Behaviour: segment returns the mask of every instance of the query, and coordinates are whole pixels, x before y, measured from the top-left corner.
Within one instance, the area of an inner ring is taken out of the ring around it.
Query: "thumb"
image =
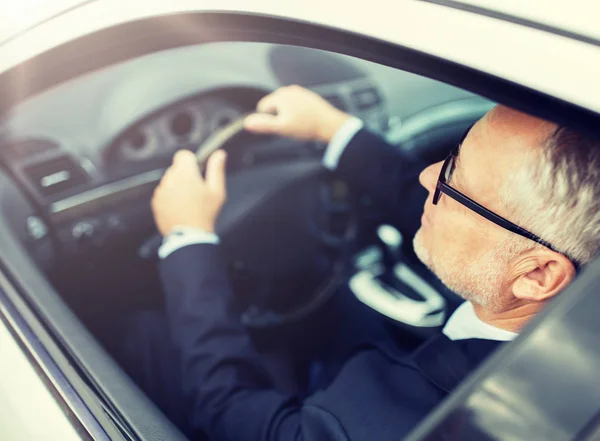
[[[226,152],[222,150],[218,150],[209,157],[206,170],[206,184],[212,193],[216,194],[224,199],[226,195],[226,175],[225,171],[226,159]]]
[[[175,153],[173,160],[173,165],[177,167],[196,171],[200,171],[198,164],[197,158],[195,154],[188,150],[180,150]]]
[[[272,134],[278,132],[281,126],[280,121],[276,115],[267,114],[265,113],[254,113],[246,117],[244,121],[244,128],[251,132]]]

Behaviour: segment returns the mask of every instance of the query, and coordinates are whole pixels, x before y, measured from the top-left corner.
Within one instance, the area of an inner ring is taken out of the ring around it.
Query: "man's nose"
[[[419,177],[419,181],[423,187],[429,191],[430,193],[434,193],[437,183],[438,177],[442,167],[443,161],[442,161],[432,164],[427,167],[420,173]]]

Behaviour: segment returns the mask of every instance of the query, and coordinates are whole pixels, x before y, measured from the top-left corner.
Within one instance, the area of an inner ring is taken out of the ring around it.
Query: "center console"
[[[383,225],[378,228],[379,244],[371,246],[361,252],[354,260],[358,271],[350,278],[349,287],[357,299],[390,319],[395,323],[413,333],[426,335],[439,329],[445,321],[446,307],[446,301],[444,297],[404,261],[400,251],[402,236],[393,226]]]

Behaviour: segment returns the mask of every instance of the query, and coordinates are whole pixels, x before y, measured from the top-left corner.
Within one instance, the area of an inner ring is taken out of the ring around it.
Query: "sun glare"
[[[61,12],[83,1],[84,0],[0,0],[0,42],[5,39],[45,19]]]
[[[33,14],[37,15],[36,13],[38,9],[43,8],[52,2],[52,0],[22,0],[18,1],[10,0],[0,0],[0,10],[5,19],[14,20],[19,20],[24,19],[29,15]]]

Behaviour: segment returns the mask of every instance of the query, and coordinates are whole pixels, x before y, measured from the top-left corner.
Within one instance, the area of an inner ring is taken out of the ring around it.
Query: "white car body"
[[[356,2],[344,2],[343,7],[338,3],[309,0],[302,2],[259,0],[250,2],[243,0],[214,0],[132,1],[105,0],[86,3],[48,20],[17,34],[0,46],[0,73],[50,49],[93,32],[130,21],[166,14],[201,12],[226,12],[264,15],[292,19],[350,31],[417,50],[486,72],[600,113],[600,93],[592,93],[600,75],[600,50],[586,42],[490,17],[422,1],[402,0],[391,3],[386,0],[373,0],[367,4]],[[581,24],[580,34],[592,39],[598,36],[591,23],[595,7],[591,3],[582,2],[590,7],[576,12],[569,28]],[[536,3],[547,11],[544,17],[550,23],[556,23],[563,10],[541,2]],[[531,16],[531,8],[518,8],[514,1],[506,11]],[[65,8],[71,6],[73,2],[65,2]]]
[[[73,441],[81,439],[79,435],[42,379],[26,355],[19,343],[4,324],[0,321],[0,379],[0,432],[3,441],[12,441],[42,439],[49,441]]]
[[[398,45],[438,57],[524,86],[596,113],[600,113],[600,47],[599,4],[594,0],[574,2],[545,1],[525,2],[521,1],[465,0],[446,6],[444,1],[434,2],[407,0],[371,0],[367,2],[325,2],[321,0],[288,1],[276,0],[104,0],[90,1],[72,0],[37,2],[29,10],[27,0],[21,0],[17,6],[0,5],[0,75],[53,48],[97,31],[128,22],[167,14],[217,12],[255,14],[296,20],[347,31]],[[18,339],[0,322],[0,437],[3,441],[20,440],[28,433],[36,439],[53,440],[69,440],[79,438],[60,409],[51,399],[52,395],[36,379],[36,374],[17,344]],[[24,382],[28,384],[27,401],[37,403],[38,407],[29,407],[16,395]],[[486,7],[487,15],[471,12],[470,7]],[[27,78],[14,84],[15,90],[24,89]],[[53,423],[40,421],[41,414]],[[32,421],[41,426],[28,428]]]

